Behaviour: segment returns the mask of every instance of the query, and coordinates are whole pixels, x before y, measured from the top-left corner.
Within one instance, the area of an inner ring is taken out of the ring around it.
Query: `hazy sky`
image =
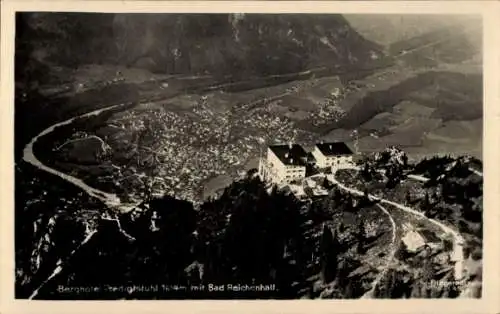
[[[419,35],[437,28],[455,23],[466,25],[473,25],[480,26],[480,17],[470,16],[465,15],[461,16],[455,15],[411,15],[407,14],[403,15],[375,14],[365,15],[344,15],[351,25],[363,36],[382,45],[386,45],[399,40]]]

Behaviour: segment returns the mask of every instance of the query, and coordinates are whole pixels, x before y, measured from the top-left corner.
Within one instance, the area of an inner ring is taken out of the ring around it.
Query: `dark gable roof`
[[[316,159],[312,153],[313,152],[308,152],[306,158],[307,156],[307,162],[316,162]]]
[[[349,147],[343,142],[332,142],[330,143],[326,143],[316,144],[317,148],[321,151],[323,155],[327,156],[348,155],[354,154],[353,153]]]
[[[429,230],[424,229],[420,230],[417,230],[427,243],[432,243],[441,242],[441,239],[432,232]]]
[[[277,145],[269,146],[269,148],[285,165],[289,165],[304,166],[306,160],[307,154],[301,146],[297,144],[293,144],[290,149],[290,145]]]

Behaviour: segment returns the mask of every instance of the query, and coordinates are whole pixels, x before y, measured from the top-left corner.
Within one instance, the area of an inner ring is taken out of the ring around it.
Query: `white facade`
[[[338,168],[348,167],[353,165],[353,160],[352,155],[340,155],[326,156],[319,150],[316,145],[312,153],[316,160],[316,163],[319,168],[327,168],[331,167]]]
[[[417,232],[413,231],[408,231],[402,239],[406,246],[408,251],[413,252],[415,252],[420,248],[426,244],[425,241],[421,235]]]
[[[259,173],[262,179],[276,184],[285,184],[290,183],[296,180],[300,180],[305,178],[306,171],[306,167],[301,165],[292,165],[284,164],[275,154],[269,147],[267,153],[266,160],[261,160],[259,167]]]

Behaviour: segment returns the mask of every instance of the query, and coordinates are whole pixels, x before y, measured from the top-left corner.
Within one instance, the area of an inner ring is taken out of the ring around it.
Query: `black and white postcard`
[[[14,300],[46,301],[161,300],[356,300],[363,302],[375,299],[473,301],[489,300],[498,271],[485,264],[497,254],[491,244],[496,221],[495,194],[499,143],[494,134],[497,115],[486,88],[499,81],[487,81],[487,31],[496,5],[463,3],[467,12],[460,13],[450,2],[430,2],[410,10],[393,1],[375,7],[340,3],[332,5],[297,2],[310,10],[302,12],[291,3],[281,4],[288,12],[266,11],[266,4],[277,8],[280,3],[260,2],[258,11],[237,2],[205,2],[206,10],[189,10],[189,4],[155,3],[151,8],[137,3],[111,2],[101,11],[95,3],[58,5],[5,6],[10,12],[1,29],[12,28],[10,46],[2,46],[5,80],[12,97],[2,103],[11,149],[1,150],[13,159],[4,172],[14,176],[1,196],[13,199],[3,210],[10,228],[9,282]]]

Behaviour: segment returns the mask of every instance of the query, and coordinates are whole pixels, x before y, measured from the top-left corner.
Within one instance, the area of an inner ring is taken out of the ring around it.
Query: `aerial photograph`
[[[353,14],[153,13],[17,12],[15,16],[15,66],[14,141],[15,165],[15,299],[47,300],[402,299],[478,299],[483,295],[483,66],[482,17],[473,15]]]

